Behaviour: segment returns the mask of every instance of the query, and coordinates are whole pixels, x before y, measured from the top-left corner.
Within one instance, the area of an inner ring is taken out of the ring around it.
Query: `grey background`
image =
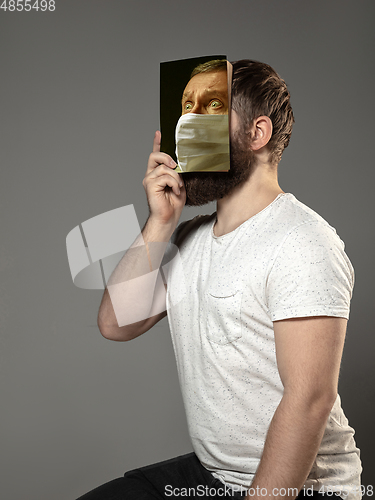
[[[76,224],[114,208],[133,203],[142,227],[148,213],[142,182],[154,132],[158,128],[159,90],[159,62],[218,53],[228,54],[228,59],[252,58],[270,63],[286,79],[291,92],[296,121],[291,143],[280,165],[280,185],[326,218],[338,230],[356,270],[356,283],[340,382],[343,407],[356,433],[364,464],[363,484],[374,484],[374,297],[374,171],[373,158],[374,126],[374,1],[267,0],[185,1],[56,0],[56,12],[0,12],[1,182],[0,186],[1,248],[0,322],[1,326],[0,355],[1,423],[0,450],[0,496],[8,500],[70,500],[132,468],[191,451],[166,319],[141,338],[120,345],[103,339],[95,324],[101,292],[78,289],[72,283],[65,250],[65,236]],[[183,218],[215,210],[212,206],[186,210]]]

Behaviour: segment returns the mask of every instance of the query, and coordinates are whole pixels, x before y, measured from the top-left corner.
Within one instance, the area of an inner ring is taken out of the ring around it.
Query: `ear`
[[[251,144],[251,150],[256,151],[267,145],[271,138],[273,129],[272,122],[269,117],[265,116],[260,116],[254,120],[250,130]]]

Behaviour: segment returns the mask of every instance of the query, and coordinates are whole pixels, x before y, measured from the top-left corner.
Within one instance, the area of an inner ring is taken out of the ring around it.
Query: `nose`
[[[207,111],[205,107],[199,102],[195,102],[193,108],[189,111],[196,114],[207,114]]]

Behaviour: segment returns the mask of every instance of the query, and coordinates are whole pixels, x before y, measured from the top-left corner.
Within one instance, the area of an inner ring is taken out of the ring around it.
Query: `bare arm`
[[[165,290],[158,271],[166,246],[171,234],[162,228],[158,230],[156,225],[148,221],[141,234],[123,257],[110,278],[104,292],[98,315],[98,325],[101,332],[104,337],[111,340],[122,341],[130,340],[144,333],[166,315],[165,306]]]
[[[271,422],[265,443],[263,454],[253,482],[251,486],[256,489],[267,488],[267,496],[280,499],[285,497],[272,490],[284,488],[296,489],[294,493],[290,490],[288,498],[295,498],[298,491],[302,488],[311,469],[319,448],[329,414],[337,395],[338,378],[347,322],[344,318],[322,317],[290,319],[274,322],[274,327],[278,368],[284,388],[284,394]],[[254,500],[254,495],[246,498]]]
[[[158,271],[168,242],[176,227],[186,200],[186,195],[183,183],[178,173],[173,170],[176,164],[169,155],[160,152],[160,132],[156,132],[154,140],[153,151],[149,157],[148,166],[143,183],[147,196],[150,212],[148,220],[141,234],[129,249],[120,262],[111,276],[103,296],[98,315],[98,326],[103,336],[111,340],[124,341],[133,339],[145,332],[166,315],[165,306],[165,290]]]

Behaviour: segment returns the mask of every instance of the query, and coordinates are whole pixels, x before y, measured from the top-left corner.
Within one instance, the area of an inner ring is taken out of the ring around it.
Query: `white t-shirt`
[[[289,318],[325,315],[348,318],[350,301],[354,280],[353,268],[344,251],[344,245],[332,227],[318,215],[290,194],[281,194],[271,204],[230,233],[217,237],[212,233],[217,214],[199,217],[179,225],[172,241],[179,247],[180,259],[171,261],[167,275],[167,304],[168,316],[190,436],[194,450],[202,464],[218,478],[229,485],[250,487],[261,457],[268,427],[284,392],[276,362],[273,321]],[[318,489],[322,486],[348,490],[348,499],[358,498],[361,467],[358,449],[353,438],[354,430],[349,426],[338,397],[331,412],[319,451],[305,486]]]

